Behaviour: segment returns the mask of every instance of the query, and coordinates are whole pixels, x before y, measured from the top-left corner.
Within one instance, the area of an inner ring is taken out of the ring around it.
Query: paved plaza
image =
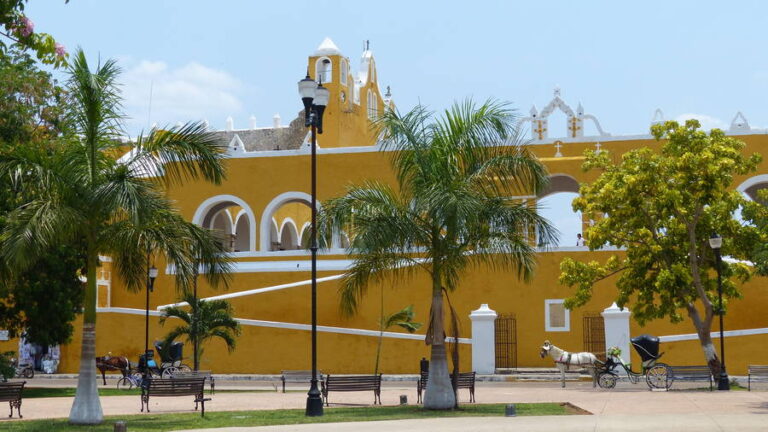
[[[750,392],[744,391],[718,392],[691,390],[650,392],[643,383],[634,385],[621,381],[614,390],[593,389],[588,382],[569,382],[567,389],[561,389],[558,382],[478,382],[476,395],[478,403],[568,402],[592,413],[592,415],[498,418],[487,417],[389,421],[365,423],[368,431],[389,430],[413,431],[422,430],[467,431],[515,430],[524,431],[745,431],[768,431],[768,388]],[[230,411],[288,409],[303,409],[307,395],[301,391],[238,393],[218,391],[206,405],[206,411]],[[22,410],[25,419],[64,418],[68,416],[73,398],[24,399]],[[224,429],[230,431],[260,430],[271,431],[360,431],[360,423],[343,423]],[[101,397],[104,415],[140,414],[140,401],[138,395]],[[382,391],[383,405],[397,405],[401,395],[407,395],[410,404],[416,401],[415,381],[385,382]],[[152,398],[151,409],[153,414],[187,412],[193,412],[191,398]],[[341,406],[367,406],[373,402],[372,392],[331,393],[331,408]],[[245,390],[273,390],[273,382],[245,381],[227,381],[218,379],[216,390],[234,389]],[[34,379],[29,383],[33,386],[75,386],[75,379]],[[468,398],[466,391],[460,391],[461,402],[466,403]],[[112,387],[115,381],[108,379],[108,387]]]

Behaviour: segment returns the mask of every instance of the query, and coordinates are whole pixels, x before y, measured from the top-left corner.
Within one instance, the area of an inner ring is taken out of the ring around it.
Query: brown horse
[[[123,377],[127,376],[129,371],[129,363],[127,357],[106,355],[107,356],[96,357],[96,367],[101,372],[104,385],[106,385],[105,375],[106,371],[112,371],[116,370],[120,371]]]

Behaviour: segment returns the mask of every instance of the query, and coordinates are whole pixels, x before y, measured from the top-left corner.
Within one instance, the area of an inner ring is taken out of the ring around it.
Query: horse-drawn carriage
[[[659,338],[645,334],[631,339],[631,343],[642,359],[641,372],[634,372],[630,366],[626,364],[620,356],[620,351],[615,347],[610,348],[606,354],[607,360],[597,370],[597,382],[600,387],[609,389],[614,387],[619,378],[618,367],[623,369],[632,385],[638,383],[641,377],[644,377],[649,389],[667,389],[669,385],[669,380],[671,376],[668,365],[657,361],[664,354],[659,352]]]
[[[155,342],[155,349],[161,361],[159,365],[155,359],[153,351],[149,350],[144,354],[139,356],[139,362],[135,363],[131,362],[127,371],[123,373],[123,378],[118,380],[117,389],[128,389],[140,386],[145,373],[151,377],[157,377],[168,378],[179,372],[190,372],[192,369],[187,365],[182,363],[183,355],[183,342],[175,342],[166,348],[159,342]]]

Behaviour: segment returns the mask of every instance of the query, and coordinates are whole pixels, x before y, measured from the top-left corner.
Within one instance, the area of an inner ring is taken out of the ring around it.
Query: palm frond
[[[203,179],[214,184],[220,184],[226,177],[225,159],[226,155],[226,143],[216,134],[207,130],[204,122],[189,122],[184,125],[151,130],[147,136],[141,136],[136,140],[132,154],[126,164],[133,170],[143,175],[162,174],[159,178],[167,184],[179,184],[189,180]]]

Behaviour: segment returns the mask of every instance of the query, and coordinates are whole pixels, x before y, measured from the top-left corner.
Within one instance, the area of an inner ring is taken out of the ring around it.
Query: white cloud
[[[146,130],[153,123],[160,125],[207,119],[219,120],[240,113],[243,105],[238,96],[244,87],[240,81],[225,71],[211,68],[201,64],[193,62],[180,67],[174,68],[162,61],[141,60],[130,64],[121,78],[123,85],[124,107],[128,116],[127,125],[129,132],[134,135],[141,130]],[[151,91],[151,114],[150,111],[150,87]]]
[[[723,130],[727,130],[730,125],[719,119],[704,114],[686,113],[687,114],[682,114],[676,117],[675,121],[682,124],[688,119],[695,119],[699,121],[702,129],[706,130],[710,130],[716,128]]]

